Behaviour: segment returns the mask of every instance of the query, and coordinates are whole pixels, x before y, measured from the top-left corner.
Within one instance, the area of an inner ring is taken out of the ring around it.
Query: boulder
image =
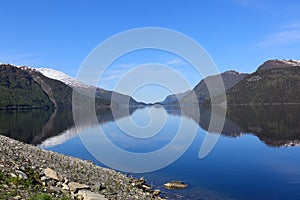
[[[142,189],[145,191],[149,191],[147,192],[151,191],[151,186],[144,184],[143,186],[142,184]]]
[[[139,179],[133,181],[135,182],[131,185],[135,186],[139,187],[139,188],[143,186],[146,182],[144,178],[142,177]]]
[[[76,192],[83,189],[87,189],[91,188],[87,185],[76,182],[70,182],[68,185],[69,189],[75,193],[78,193]]]
[[[99,194],[94,192],[92,192],[88,190],[79,190],[78,195],[81,195],[82,196],[84,200],[107,200],[104,195]]]
[[[49,168],[47,168],[43,170],[44,173],[46,177],[54,180],[59,181],[59,176],[58,178],[57,171],[56,173],[53,169]]]
[[[157,196],[160,195],[161,191],[157,189],[153,191],[153,195]]]
[[[188,184],[186,184],[182,181],[170,181],[172,182],[165,183],[164,186],[165,187],[169,189],[182,189],[188,187]]]

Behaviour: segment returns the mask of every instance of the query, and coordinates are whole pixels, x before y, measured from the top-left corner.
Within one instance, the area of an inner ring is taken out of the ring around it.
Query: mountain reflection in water
[[[243,136],[241,134],[252,134],[258,137],[262,141],[269,146],[277,147],[284,146],[292,146],[300,144],[300,119],[299,121],[300,106],[290,105],[278,106],[240,106],[228,107],[224,126],[221,134],[226,136],[235,137]],[[208,130],[211,114],[209,107],[200,108],[200,121],[194,120],[203,130]],[[193,119],[197,119],[193,107],[183,106],[182,111],[184,115]],[[215,110],[220,110],[225,108],[219,107]],[[174,109],[173,111],[170,113],[174,113]]]
[[[300,119],[299,121],[300,106],[292,105],[285,105],[283,106],[240,106],[228,107],[224,126],[221,134],[225,136],[234,137],[239,137],[245,134],[252,134],[256,136],[267,145],[275,147],[300,145]],[[75,129],[72,112],[70,109],[64,109],[62,110],[32,110],[10,111],[0,111],[0,133],[7,136],[29,144],[45,146],[51,146],[62,143],[78,134],[82,129],[97,126],[98,124],[92,124],[88,116],[79,122],[80,131]],[[211,118],[211,111],[210,107],[200,107],[200,120],[198,120],[196,110],[193,106],[166,106],[164,108],[169,115],[181,115],[181,111],[184,117],[193,119],[201,128],[207,131]],[[102,124],[127,117],[133,113],[138,109],[144,109],[139,107],[130,107],[129,112],[127,107],[119,107],[114,110],[114,115],[113,117],[111,109],[102,109],[97,112],[98,123]],[[219,110],[225,109],[222,107],[215,108],[217,116]]]

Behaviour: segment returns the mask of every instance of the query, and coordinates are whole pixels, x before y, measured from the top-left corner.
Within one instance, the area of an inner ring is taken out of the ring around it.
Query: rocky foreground
[[[54,199],[70,199],[93,200],[118,199],[122,200],[129,199],[163,199],[159,197],[160,190],[154,190],[149,186],[145,184],[145,180],[132,178],[110,169],[103,168],[95,165],[89,161],[86,161],[37,148],[33,146],[22,143],[0,135],[0,199],[28,199],[32,200],[39,199],[45,199],[49,200]]]

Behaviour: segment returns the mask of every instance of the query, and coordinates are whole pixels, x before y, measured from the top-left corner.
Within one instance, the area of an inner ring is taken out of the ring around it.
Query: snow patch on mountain
[[[225,74],[230,74],[234,75],[243,74],[234,70],[228,70],[230,71],[226,71],[220,75]]]
[[[282,59],[284,60],[279,60],[287,64],[294,66],[300,66],[300,60],[290,60]]]
[[[48,68],[36,68],[37,71],[41,73],[45,76],[49,78],[57,80],[62,82],[71,87],[88,87],[87,85],[72,77],[64,73],[63,72]]]

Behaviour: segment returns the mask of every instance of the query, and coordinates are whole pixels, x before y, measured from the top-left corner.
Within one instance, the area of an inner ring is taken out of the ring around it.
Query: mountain
[[[58,81],[53,80],[43,76],[42,74],[30,68],[22,67],[17,67],[12,65],[6,64],[2,64],[0,67],[0,92],[1,98],[0,103],[0,107],[11,108],[31,108],[52,107],[71,106],[71,97],[72,89],[64,84]]]
[[[0,66],[0,97],[1,95],[0,103],[0,107],[6,107],[10,108],[19,107],[46,107],[53,106],[53,104],[46,94],[37,82],[35,82],[28,72],[16,67],[10,65],[2,64]]]
[[[260,66],[258,67],[257,71],[260,71],[274,69],[279,69],[277,68],[286,69],[291,68],[296,66],[300,66],[300,60],[269,60],[265,62]]]
[[[0,64],[0,108],[12,109],[27,108],[39,108],[62,107],[72,107],[72,88],[66,84],[60,81],[52,79],[43,75],[43,74],[33,68],[27,67],[19,67],[8,64]],[[96,98],[96,105],[103,105],[107,106],[110,105],[110,101],[106,99]]]
[[[180,101],[181,101],[183,97],[187,95],[187,94],[191,92],[190,90],[187,91],[183,93],[180,93],[169,95],[161,102],[160,103],[165,105],[170,104],[178,104],[179,102]]]
[[[87,85],[68,75],[60,71],[54,69],[48,68],[32,68],[39,72],[43,74],[45,76],[51,79],[57,80],[60,81],[73,88],[76,87],[87,87]]]
[[[265,62],[253,73],[248,76],[240,82],[226,92],[227,100],[228,104],[265,104],[300,103],[300,61],[292,60],[270,60]],[[218,98],[216,98],[212,101],[218,102]]]
[[[92,92],[96,91],[96,97],[98,98],[107,100],[112,101],[117,104],[124,105],[130,104],[131,105],[136,104],[140,104],[142,103],[135,101],[132,97],[120,93],[102,89],[103,88],[95,88],[97,87],[87,85],[68,75],[60,71],[55,70],[50,68],[36,68],[36,70],[43,74],[46,77],[60,81],[64,83],[72,88],[77,88],[80,90],[89,90]]]
[[[179,95],[179,100],[181,104],[200,104],[209,99],[210,98],[210,94],[207,87],[207,83],[208,83],[214,87],[214,88],[211,89],[218,90],[218,86],[215,82],[220,78],[219,76],[223,79],[225,90],[227,90],[231,88],[239,82],[248,75],[248,74],[236,72],[236,71],[231,70],[220,74],[220,75],[209,76],[202,80],[194,87],[192,91],[188,91]],[[176,100],[174,101],[170,101],[170,99],[172,100],[177,96],[173,95],[170,95],[166,97],[166,99],[162,102],[167,102],[166,104],[174,103],[178,102]],[[193,92],[195,92],[197,99],[193,98]]]

